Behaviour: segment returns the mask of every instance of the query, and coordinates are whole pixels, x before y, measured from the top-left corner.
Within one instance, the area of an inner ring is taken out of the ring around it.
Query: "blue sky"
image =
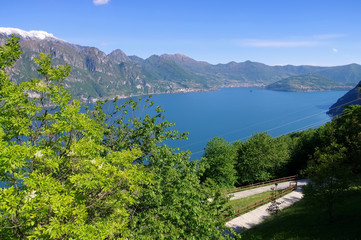
[[[197,60],[213,63],[227,63],[231,61],[242,62],[248,60],[260,62],[271,65],[282,65],[286,64],[331,66],[357,63],[361,64],[361,0],[355,0],[256,0],[220,0],[216,1],[190,0],[89,0],[1,0],[0,17],[0,27],[12,27],[27,30],[43,30],[71,43],[89,46],[94,46],[107,53],[119,48],[129,55],[136,55],[145,59],[153,54],[173,53],[181,53]]]

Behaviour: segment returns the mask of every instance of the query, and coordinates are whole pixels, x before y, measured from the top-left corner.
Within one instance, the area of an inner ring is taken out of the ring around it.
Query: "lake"
[[[160,105],[165,111],[166,120],[176,123],[176,129],[182,132],[189,131],[189,136],[188,140],[167,142],[168,146],[179,147],[183,150],[189,149],[192,153],[191,160],[199,159],[202,156],[204,148],[209,140],[216,136],[225,138],[227,141],[232,142],[239,140],[243,141],[258,132],[268,132],[271,136],[275,137],[295,131],[305,130],[311,128],[315,128],[327,122],[331,119],[326,113],[329,107],[339,98],[344,95],[347,91],[302,92],[282,92],[265,90],[260,88],[225,88],[217,91],[171,94],[154,95],[153,99],[156,105]]]
[[[243,141],[258,132],[266,132],[275,137],[295,131],[305,130],[311,128],[315,128],[330,120],[330,118],[326,113],[329,107],[345,94],[345,91],[311,92],[307,93],[289,92],[279,92],[266,90],[258,88],[226,88],[218,91],[170,94],[153,95],[154,105],[161,106],[165,111],[166,120],[177,123],[175,128],[181,132],[189,131],[189,136],[188,140],[175,141],[168,141],[167,144],[172,147],[179,147],[183,150],[188,150],[192,151],[191,160],[201,159],[204,148],[209,140],[216,136],[222,137],[231,142],[239,140]],[[113,108],[110,101],[108,104],[109,109]],[[126,98],[119,101],[125,102]],[[0,187],[4,187],[1,182]]]

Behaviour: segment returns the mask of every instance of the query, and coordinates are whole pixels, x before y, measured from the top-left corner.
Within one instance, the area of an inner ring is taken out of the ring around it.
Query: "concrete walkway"
[[[267,209],[270,203],[261,206],[249,212],[235,218],[226,223],[226,226],[233,228],[237,232],[241,232],[242,228],[248,229],[255,225],[259,224],[261,222],[265,219],[270,215],[266,209]],[[297,180],[298,188],[294,191],[278,199],[278,201],[284,202],[280,205],[280,209],[283,209],[287,207],[300,200],[303,196],[302,191],[302,187],[310,181],[303,179],[305,180]],[[267,186],[269,191],[270,187],[271,186]],[[246,196],[249,193],[245,193]]]
[[[275,184],[271,184],[266,186],[255,188],[248,190],[246,190],[230,194],[228,195],[233,196],[229,199],[232,200],[233,200],[247,197],[253,195],[268,191],[270,191],[272,187],[275,187]],[[294,183],[297,181],[288,181],[286,182],[278,183],[277,188],[279,190],[284,189],[289,187],[291,182]]]

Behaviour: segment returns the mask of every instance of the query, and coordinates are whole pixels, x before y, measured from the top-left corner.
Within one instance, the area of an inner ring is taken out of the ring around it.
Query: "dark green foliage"
[[[334,221],[333,220],[334,205],[342,196],[343,191],[347,186],[350,175],[350,167],[344,163],[345,154],[344,153],[345,149],[334,143],[332,145],[321,150],[317,149],[305,172],[312,182],[303,188],[307,200],[316,205],[326,208],[330,222]]]
[[[266,133],[259,133],[254,135],[245,142],[236,142],[231,145],[222,138],[216,137],[207,143],[204,155],[200,162],[205,163],[205,171],[201,178],[203,181],[210,180],[220,187],[233,187],[233,184],[241,185],[245,185],[261,181],[287,176],[291,173],[295,174],[299,173],[298,165],[306,165],[306,160],[299,162],[298,155],[291,161],[291,155],[297,148],[297,134],[282,136],[275,139]],[[301,156],[301,149],[299,153]]]
[[[239,142],[235,144],[237,149],[236,166],[238,177],[238,184],[243,185],[253,183],[259,181],[265,181],[283,175],[284,170],[283,170],[289,159],[290,155],[290,147],[291,139],[285,135],[285,137],[273,138],[266,133],[259,133],[254,135],[245,142]]]
[[[352,173],[357,174],[361,173],[361,112],[361,105],[354,105],[352,106],[348,106],[344,111],[342,116],[334,120],[335,124],[337,141],[341,143],[346,149],[346,164],[350,165],[352,169]]]
[[[236,153],[234,147],[222,138],[216,137],[207,143],[205,148],[203,157],[202,157],[201,161],[205,166],[205,170],[201,178],[203,182],[209,179],[210,179],[216,183],[220,187],[233,187],[237,180],[236,171],[234,168],[235,164],[235,159]]]
[[[329,217],[329,221],[333,221],[334,215],[334,205],[341,199],[344,192],[357,174],[361,173],[361,160],[360,156],[361,138],[361,106],[355,105],[345,109],[342,116],[334,119],[319,130],[319,137],[321,140],[315,147],[315,151],[308,163],[307,169],[304,172],[312,182],[307,187],[305,192],[306,199],[312,202],[326,207]]]
[[[300,174],[300,170],[307,168],[307,163],[315,151],[315,147],[320,143],[319,132],[322,131],[321,127],[315,130],[311,129],[296,133],[290,135],[294,142],[293,147],[291,151],[290,161],[288,163],[286,167],[287,171],[287,175],[293,175]]]

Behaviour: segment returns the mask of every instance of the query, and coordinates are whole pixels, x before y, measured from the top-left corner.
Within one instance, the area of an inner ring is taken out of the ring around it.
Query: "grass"
[[[331,223],[328,222],[328,217],[325,209],[311,205],[304,199],[296,203],[292,206],[284,210],[277,215],[269,218],[259,225],[249,230],[245,231],[242,235],[242,239],[263,240],[269,239],[276,240],[282,240],[286,239],[295,240],[332,240],[361,239],[361,187],[351,189],[347,192],[343,201],[343,202],[335,206],[335,220]]]
[[[250,204],[263,199],[267,197],[271,196],[272,192],[271,191],[268,191],[264,192],[250,196],[243,198],[233,200],[228,203],[229,207],[230,206],[235,210],[246,206]]]

